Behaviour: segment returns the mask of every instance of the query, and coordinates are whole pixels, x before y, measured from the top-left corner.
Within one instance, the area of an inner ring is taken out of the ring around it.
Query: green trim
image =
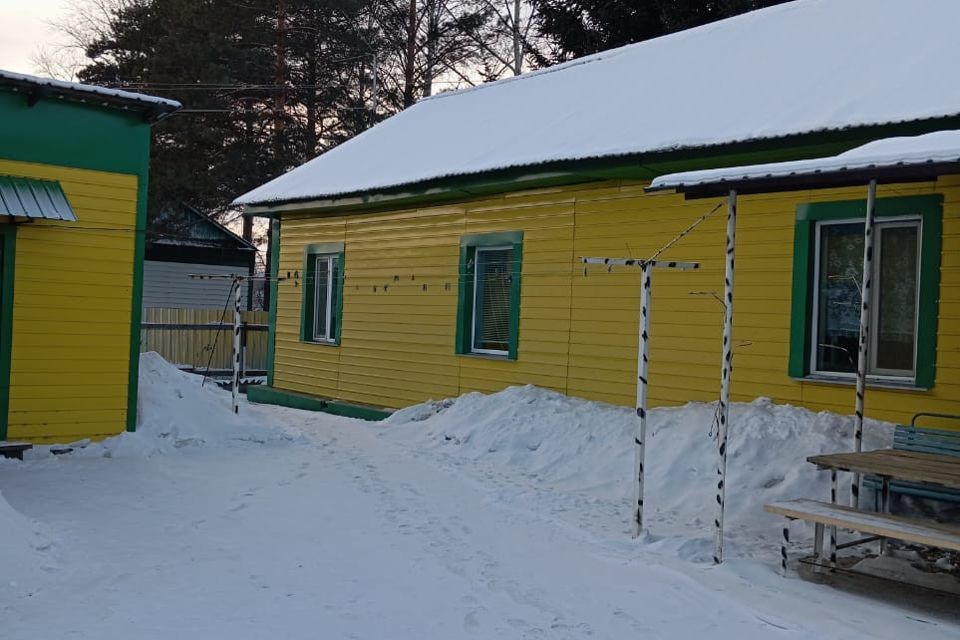
[[[337,285],[338,294],[336,311],[337,323],[335,329],[334,340],[336,345],[341,344],[341,339],[343,323],[343,311],[344,305],[343,301],[345,277],[345,253],[342,249],[338,255],[339,267]]]
[[[305,246],[302,275],[302,294],[300,320],[300,342],[328,346],[339,346],[341,337],[343,310],[343,293],[345,277],[345,250],[344,243],[314,243]],[[312,329],[314,322],[314,285],[316,266],[316,258],[323,255],[337,255],[338,259],[337,296],[337,305],[334,311],[337,319],[332,342],[325,342],[313,340]]]
[[[9,393],[10,389],[14,310],[16,225],[0,225],[0,243],[2,243],[2,264],[0,264],[0,440],[6,440],[7,434],[9,411]]]
[[[3,142],[0,158],[11,160],[138,175],[145,169],[149,159],[145,147],[149,149],[150,127],[136,113],[113,109],[107,110],[94,106],[72,102],[41,100],[31,108],[22,94],[0,90],[0,138]]]
[[[877,218],[918,214],[921,218],[921,237],[920,296],[918,306],[918,325],[915,388],[929,388],[934,385],[936,368],[936,348],[942,231],[943,196],[938,194],[877,199],[876,214]],[[807,203],[798,206],[795,226],[790,348],[788,372],[792,378],[803,378],[809,375],[809,362],[814,284],[812,280],[814,253],[814,235],[815,223],[820,221],[865,218],[866,200],[819,203]]]
[[[279,302],[277,297],[278,289],[280,251],[281,219],[270,221],[273,226],[270,242],[271,260],[269,267],[270,306],[268,324],[267,369],[267,385],[272,387],[274,378],[276,351],[277,308]]]
[[[247,388],[247,397],[250,402],[283,406],[302,410],[319,411],[335,415],[371,421],[378,421],[386,418],[392,414],[391,410],[371,407],[315,397],[310,395],[277,389],[270,386],[252,385]]]
[[[246,207],[247,212],[264,216],[279,215],[285,212],[322,213],[349,213],[432,205],[446,202],[461,201],[527,189],[572,185],[614,179],[646,182],[664,174],[682,171],[804,159],[830,156],[883,137],[916,135],[944,129],[960,129],[960,116],[888,125],[869,126],[836,131],[794,135],[770,139],[689,149],[550,163],[492,171],[470,176],[455,176],[371,192],[347,194],[326,199],[252,205]]]
[[[126,425],[126,431],[131,432],[136,431],[139,381],[139,362],[141,338],[142,307],[145,263],[144,259],[148,200],[148,168],[144,167],[138,178],[137,212],[135,225],[131,304],[130,353]],[[144,152],[145,161],[149,156],[149,149]]]
[[[473,353],[471,341],[471,328],[473,312],[475,255],[477,247],[508,245],[513,245],[513,264],[511,284],[511,314],[509,320],[508,360],[517,360],[518,354],[521,294],[523,232],[518,231],[466,235],[462,236],[460,246],[458,299],[455,350],[455,354],[482,357],[492,357],[486,354]]]

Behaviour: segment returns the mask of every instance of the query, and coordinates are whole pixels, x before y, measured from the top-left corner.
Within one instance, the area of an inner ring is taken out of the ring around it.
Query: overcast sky
[[[32,54],[43,44],[48,44],[57,40],[56,35],[45,21],[56,17],[66,4],[66,0],[0,0],[0,24],[2,28],[0,35],[0,69],[32,74],[37,71],[30,60]]]

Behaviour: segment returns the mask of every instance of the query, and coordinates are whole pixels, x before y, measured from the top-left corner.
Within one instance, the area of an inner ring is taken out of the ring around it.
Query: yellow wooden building
[[[135,428],[146,200],[151,124],[180,107],[175,102],[129,93],[0,71],[0,239],[2,243],[0,282],[0,439],[65,442],[106,436]]]
[[[490,392],[515,384],[535,384],[577,396],[624,405],[634,405],[638,335],[639,274],[631,269],[583,269],[581,256],[647,257],[721,202],[721,198],[689,200],[682,195],[646,193],[651,178],[672,171],[832,155],[879,138],[960,127],[960,90],[943,80],[960,54],[960,42],[947,33],[960,17],[960,4],[932,0],[924,3],[929,19],[917,25],[902,3],[855,0],[846,3],[794,2],[496,83],[424,100],[351,141],[237,199],[249,213],[274,219],[272,346],[268,386],[251,392],[251,399],[364,415],[475,390]],[[734,401],[765,397],[818,410],[852,413],[856,340],[847,308],[857,284],[848,273],[865,190],[846,186],[796,192],[742,195],[737,239]],[[869,417],[902,421],[918,410],[960,413],[960,174],[880,186],[878,212],[889,224],[889,265],[910,277],[881,273],[881,357],[871,366]],[[721,337],[725,228],[722,214],[710,218],[662,257],[702,262],[701,271],[657,273],[650,362],[651,405],[717,399]],[[817,50],[811,54],[806,24],[817,31]],[[868,7],[872,25],[865,35],[860,19]]]

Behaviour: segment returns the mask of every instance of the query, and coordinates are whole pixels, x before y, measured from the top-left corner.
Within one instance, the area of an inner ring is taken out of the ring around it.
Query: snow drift
[[[0,599],[5,599],[1,595],[7,590],[10,594],[30,592],[39,578],[39,570],[49,566],[49,559],[45,556],[51,545],[40,524],[27,518],[12,507],[0,492],[0,532],[2,532],[2,544],[0,544],[0,561],[5,577],[0,583]]]
[[[513,387],[492,395],[470,393],[456,399],[422,404],[397,412],[385,421],[391,426],[382,436],[420,448],[436,450],[529,477],[544,488],[581,494],[616,505],[626,519],[632,502],[635,413],[630,409],[578,399],[531,386]],[[726,531],[729,538],[743,542],[743,553],[755,542],[771,543],[773,526],[780,521],[762,512],[762,504],[773,500],[806,497],[825,499],[829,494],[829,478],[806,462],[807,455],[848,450],[852,447],[852,418],[785,405],[762,398],[748,404],[734,403],[731,407],[726,505]],[[715,404],[691,403],[681,407],[653,409],[650,414],[646,462],[645,517],[657,536],[710,536],[715,501],[716,445],[711,433]],[[893,427],[869,420],[865,428],[865,449],[888,446]]]
[[[210,381],[205,384],[200,376],[183,372],[154,352],[141,354],[140,365],[137,430],[133,433],[125,433],[88,446],[82,450],[85,454],[110,456],[147,456],[166,453],[183,447],[228,446],[240,443],[273,443],[297,440],[303,437],[296,430],[264,424],[263,420],[250,415],[242,405],[240,415],[232,414],[229,395]]]

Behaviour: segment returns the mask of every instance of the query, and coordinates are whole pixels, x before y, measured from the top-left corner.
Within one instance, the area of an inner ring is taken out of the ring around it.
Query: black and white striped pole
[[[634,537],[638,537],[642,532],[643,524],[644,480],[645,449],[647,426],[647,402],[649,359],[649,340],[652,270],[653,264],[647,261],[642,268],[641,301],[640,313],[641,317],[638,350],[638,371],[636,388],[638,425],[637,437],[635,441],[635,472],[637,480],[636,485],[634,516]]]
[[[862,279],[858,360],[857,366],[854,441],[855,453],[862,451],[865,387],[869,348],[870,316],[872,305],[872,287],[874,240],[874,232],[877,180],[869,181],[867,204],[865,217],[863,271]],[[855,472],[851,488],[851,507],[859,508],[859,496],[861,475]]]
[[[232,355],[232,382],[231,386],[232,404],[232,410],[236,415],[239,411],[239,394],[242,348],[241,344],[243,283],[255,281],[274,281],[278,282],[290,279],[281,277],[271,278],[267,276],[248,276],[232,274],[188,274],[188,278],[200,280],[230,280],[233,286],[227,296],[227,302],[231,293],[234,297],[234,309]]]
[[[737,196],[736,191],[729,191],[728,202],[724,302],[724,321],[722,349],[722,371],[720,397],[718,411],[718,443],[719,459],[717,470],[714,562],[718,564],[722,562],[726,472],[729,417],[729,403],[732,368],[732,357],[733,343],[732,339],[735,243]]]
[[[604,265],[610,268],[614,266],[637,266],[641,268],[642,277],[641,288],[640,321],[637,364],[636,405],[636,413],[638,421],[634,443],[635,459],[635,496],[633,512],[633,537],[638,537],[643,531],[643,521],[646,431],[648,410],[647,401],[649,378],[650,311],[652,295],[652,269],[657,268],[684,270],[699,270],[700,263],[612,258],[584,258],[580,259],[585,264],[595,264]]]
[[[232,410],[237,415],[239,408],[238,400],[239,396],[240,374],[241,340],[241,326],[242,318],[241,314],[242,282],[242,278],[236,277],[233,282],[235,299],[234,318],[233,351],[232,404]]]

